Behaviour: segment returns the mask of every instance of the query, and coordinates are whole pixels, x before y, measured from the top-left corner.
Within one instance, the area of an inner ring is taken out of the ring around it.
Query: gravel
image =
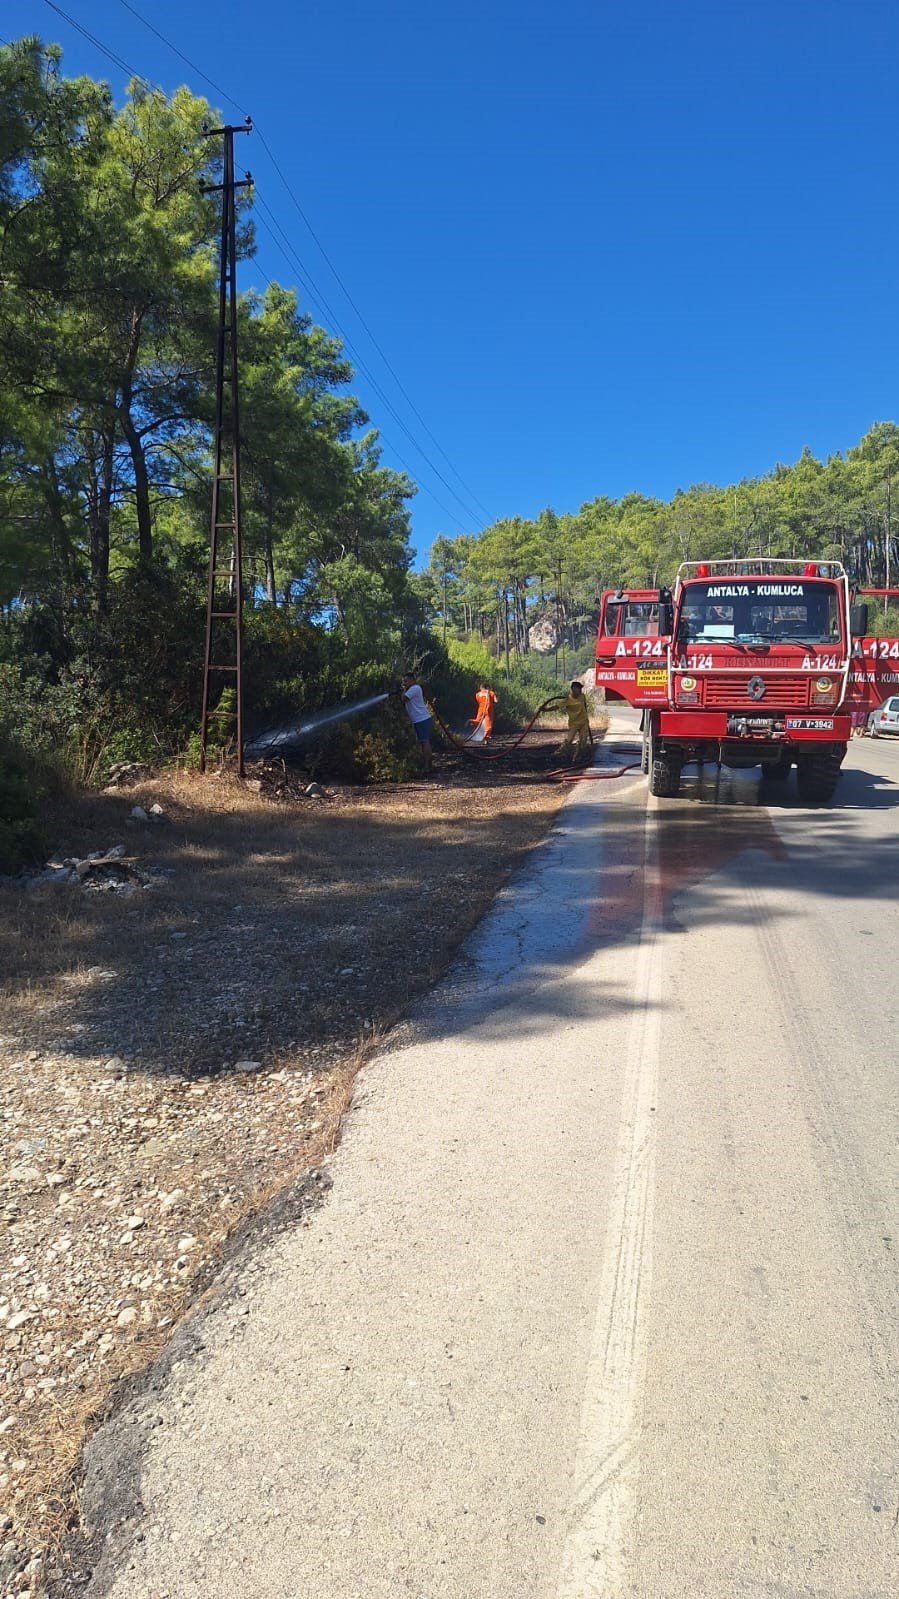
[[[138,802],[148,816],[164,812],[166,827],[132,823],[141,841],[129,845],[128,868],[151,886],[131,895],[91,893],[72,868],[61,892],[23,892],[22,883],[0,885],[0,1232],[0,1596],[38,1593],[61,1573],[59,1548],[75,1502],[83,1442],[131,1378],[159,1355],[191,1304],[206,1291],[231,1237],[324,1158],[334,1144],[350,1085],[365,1051],[434,980],[523,853],[543,835],[563,793],[523,783],[422,785],[279,804],[229,781],[142,782]],[[93,798],[68,820],[58,861],[95,859],[112,871],[126,856],[108,847],[136,805],[134,789]]]

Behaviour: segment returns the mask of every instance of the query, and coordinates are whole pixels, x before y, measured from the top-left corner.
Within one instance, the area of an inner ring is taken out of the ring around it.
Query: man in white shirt
[[[402,679],[402,699],[420,748],[425,772],[430,773],[432,769],[433,755],[430,739],[433,729],[433,719],[425,701],[422,690],[411,673],[405,673]]]

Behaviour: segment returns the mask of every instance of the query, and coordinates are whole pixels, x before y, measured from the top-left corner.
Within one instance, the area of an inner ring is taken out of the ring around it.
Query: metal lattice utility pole
[[[237,345],[236,244],[236,189],[252,184],[249,172],[243,180],[234,180],[233,134],[253,131],[249,116],[244,124],[204,130],[204,137],[224,137],[222,185],[204,185],[204,192],[222,192],[222,208],[215,414],[213,449],[214,458],[199,770],[205,771],[210,708],[210,690],[213,673],[233,677],[235,685],[238,774],[244,776],[243,703],[243,571],[241,541],[240,440]]]

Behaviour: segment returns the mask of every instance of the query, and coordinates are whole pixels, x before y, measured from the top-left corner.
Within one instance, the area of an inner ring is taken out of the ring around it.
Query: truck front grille
[[[809,677],[802,675],[772,673],[767,677],[763,671],[740,676],[704,679],[704,703],[706,707],[737,709],[752,709],[761,717],[778,709],[805,707],[809,702]],[[752,699],[747,692],[747,685],[753,677],[760,678],[765,682],[765,695],[760,699]]]

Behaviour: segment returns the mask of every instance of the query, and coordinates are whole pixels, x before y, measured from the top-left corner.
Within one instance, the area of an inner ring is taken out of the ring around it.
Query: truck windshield
[[[837,588],[824,583],[785,578],[778,579],[714,581],[688,584],[683,590],[678,635],[686,642],[732,641],[739,644],[790,642],[809,644],[834,644],[840,641],[840,611]]]

